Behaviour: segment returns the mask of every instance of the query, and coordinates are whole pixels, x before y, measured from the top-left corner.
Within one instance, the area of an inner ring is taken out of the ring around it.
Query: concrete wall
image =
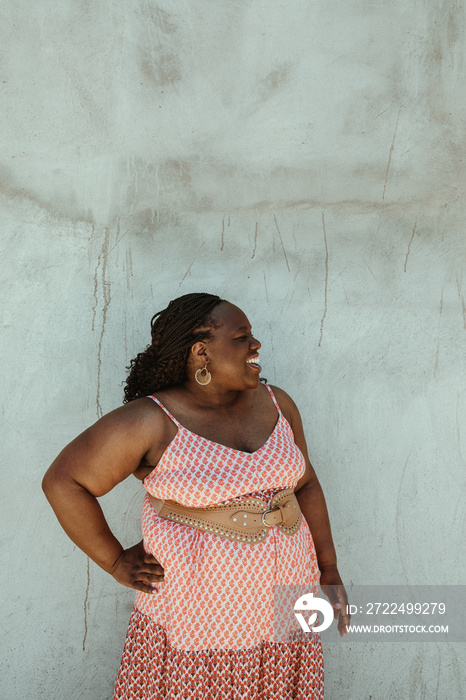
[[[1,700],[110,699],[133,597],[77,550],[61,531],[39,488],[43,472],[65,443],[121,401],[125,364],[149,342],[149,318],[179,294],[204,290],[220,294],[245,308],[263,345],[264,375],[292,394],[303,415],[311,457],[327,497],[345,583],[463,583],[465,427],[464,156],[464,9],[458,2],[391,0],[382,4],[359,0],[188,2],[137,0],[67,0],[32,3],[5,0],[1,7],[2,47],[1,231],[5,242],[2,309],[4,410],[2,518],[3,665],[0,682]],[[334,645],[326,649],[326,697],[330,700],[461,699],[462,645],[416,644]],[[102,500],[112,528],[127,547],[139,539],[140,484],[131,478]]]

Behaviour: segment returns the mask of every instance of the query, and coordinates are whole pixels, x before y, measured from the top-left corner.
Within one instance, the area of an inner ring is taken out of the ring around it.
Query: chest
[[[266,411],[265,414],[252,416],[212,416],[206,417],[202,420],[189,418],[189,416],[185,416],[182,425],[190,432],[214,443],[243,452],[252,453],[260,449],[267,441],[275,430],[279,417],[276,411]]]

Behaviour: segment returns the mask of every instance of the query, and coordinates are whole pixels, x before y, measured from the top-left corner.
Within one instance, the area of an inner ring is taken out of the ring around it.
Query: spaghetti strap
[[[280,416],[282,413],[280,407],[278,403],[270,386],[266,383],[265,386],[266,386],[273,401],[275,406],[277,409]]]
[[[154,396],[150,395],[147,397],[151,399],[156,403],[160,406],[160,407],[169,417],[175,424],[179,429],[183,427],[168,410],[163,404],[161,404],[163,403]]]

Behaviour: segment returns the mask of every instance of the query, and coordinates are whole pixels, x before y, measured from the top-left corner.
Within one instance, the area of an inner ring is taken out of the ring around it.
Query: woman
[[[287,644],[273,641],[273,597],[275,585],[302,585],[315,590],[320,579],[334,607],[341,635],[349,619],[344,612],[346,599],[339,576],[324,496],[309,460],[299,412],[285,391],[260,383],[259,342],[253,336],[248,319],[240,309],[212,294],[189,294],[175,300],[152,318],[152,344],[132,361],[125,389],[125,405],[105,416],[68,445],[55,460],[44,477],[43,488],[63,528],[77,546],[120,583],[137,591],[113,698],[269,699],[323,698],[323,662],[319,636],[302,633]],[[125,550],[110,531],[97,500],[132,473],[143,481],[147,492],[143,504],[143,542]]]

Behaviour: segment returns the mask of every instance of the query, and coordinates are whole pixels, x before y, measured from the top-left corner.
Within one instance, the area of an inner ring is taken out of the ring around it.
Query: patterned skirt
[[[322,646],[318,635],[301,634],[291,643],[263,642],[256,647],[244,649],[179,650],[168,644],[164,629],[134,607],[131,617],[113,698],[119,700],[323,700],[324,694]]]

